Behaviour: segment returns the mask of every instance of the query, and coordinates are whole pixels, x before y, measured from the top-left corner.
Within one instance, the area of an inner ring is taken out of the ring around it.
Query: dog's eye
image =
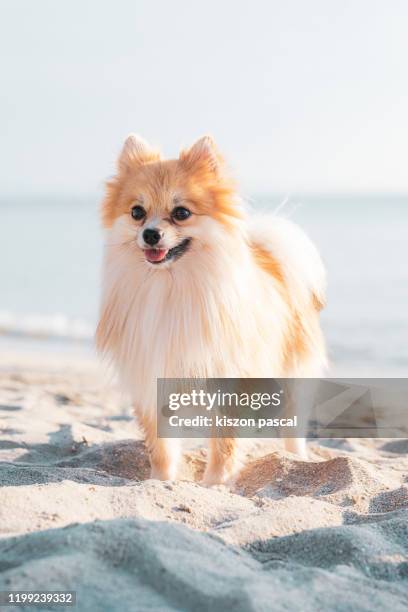
[[[177,220],[180,221],[186,220],[187,218],[191,216],[192,213],[186,208],[181,206],[177,206],[179,207],[174,208],[172,212],[172,217]]]
[[[138,204],[131,209],[131,213],[132,217],[136,220],[140,220],[144,218],[146,216],[146,212],[144,208]]]

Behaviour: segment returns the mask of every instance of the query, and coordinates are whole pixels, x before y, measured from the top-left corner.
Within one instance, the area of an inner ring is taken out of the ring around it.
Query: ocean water
[[[384,196],[318,196],[298,197],[292,196],[279,211],[301,225],[318,245],[328,271],[328,304],[322,315],[322,322],[328,343],[332,374],[338,376],[407,376],[408,370],[408,197]],[[0,350],[7,350],[13,342],[22,349],[31,344],[37,351],[51,343],[60,350],[72,351],[72,346],[91,347],[97,315],[100,286],[100,273],[103,235],[99,226],[97,198],[40,198],[25,199],[11,198],[0,203]],[[252,207],[274,211],[283,199],[273,195],[251,198]]]

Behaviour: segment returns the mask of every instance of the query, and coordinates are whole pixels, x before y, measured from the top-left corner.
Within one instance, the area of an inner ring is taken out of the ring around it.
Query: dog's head
[[[192,147],[181,152],[178,159],[163,160],[158,152],[137,135],[130,135],[127,139],[119,158],[117,175],[107,183],[106,195],[102,208],[102,216],[104,227],[111,229],[109,243],[134,251],[135,255],[149,266],[164,268],[176,261],[203,248],[208,248],[215,239],[220,228],[231,230],[242,215],[237,199],[235,188],[231,180],[227,175],[224,162],[211,138],[206,136],[197,141]]]

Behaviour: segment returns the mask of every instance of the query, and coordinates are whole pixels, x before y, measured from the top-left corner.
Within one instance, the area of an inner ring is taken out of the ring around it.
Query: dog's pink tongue
[[[159,262],[163,260],[165,258],[167,251],[166,249],[146,249],[145,252],[146,258],[151,262]]]

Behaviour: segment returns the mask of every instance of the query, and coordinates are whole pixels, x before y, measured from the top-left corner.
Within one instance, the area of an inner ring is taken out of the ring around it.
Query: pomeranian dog
[[[151,477],[166,480],[176,479],[179,454],[178,440],[157,438],[156,421],[156,378],[239,378],[319,377],[326,362],[325,346],[319,323],[319,312],[324,304],[325,272],[319,254],[309,239],[295,224],[274,215],[260,216],[245,210],[214,141],[208,135],[201,138],[190,148],[181,152],[178,159],[163,160],[159,152],[137,135],[129,135],[118,160],[116,176],[108,182],[102,208],[102,219],[106,234],[101,311],[96,335],[97,349],[113,361],[124,389],[129,393],[138,419],[144,431],[151,464]],[[229,481],[238,468],[235,438],[211,438],[204,483],[209,485]],[[305,456],[305,442],[300,439],[285,440],[287,450]]]

